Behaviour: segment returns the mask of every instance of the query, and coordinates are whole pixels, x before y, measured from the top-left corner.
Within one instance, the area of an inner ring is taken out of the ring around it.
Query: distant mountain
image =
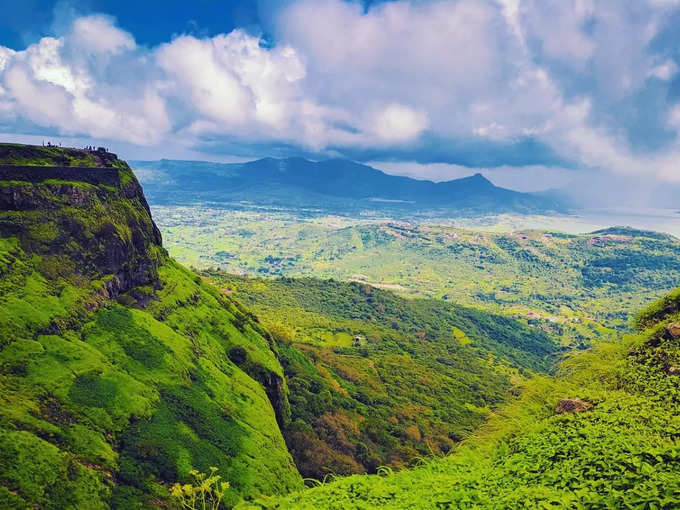
[[[554,197],[522,193],[498,187],[479,173],[469,177],[438,183],[406,177],[389,175],[372,167],[343,159],[337,159],[315,162],[300,158],[277,159],[267,158],[244,163],[232,164],[168,160],[131,162],[152,203],[185,203],[197,201],[225,202],[246,201],[264,205],[274,205],[346,210],[361,209],[393,209],[412,212],[446,210],[466,211],[478,213],[495,212],[521,212],[525,213],[564,210],[563,204]]]

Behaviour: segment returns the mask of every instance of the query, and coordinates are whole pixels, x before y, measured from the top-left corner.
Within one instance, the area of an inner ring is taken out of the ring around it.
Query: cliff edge
[[[127,164],[108,152],[0,144],[0,507],[57,509],[170,508],[169,485],[191,481],[190,470],[207,472],[212,465],[232,487],[227,494],[228,503],[262,494],[281,494],[301,486],[301,479],[286,448],[279,426],[288,417],[287,387],[268,334],[242,305],[167,257],[141,187]]]

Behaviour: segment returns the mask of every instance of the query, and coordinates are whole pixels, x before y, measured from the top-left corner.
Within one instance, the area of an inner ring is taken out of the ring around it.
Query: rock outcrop
[[[138,286],[151,284],[156,280],[158,268],[166,258],[160,232],[153,221],[141,187],[128,165],[107,153],[107,163],[116,166],[98,167],[20,166],[0,165],[0,237],[17,237],[23,249],[46,257],[55,276],[65,277],[79,275],[92,279],[104,279],[102,291],[109,299]]]
[[[579,398],[565,398],[558,401],[555,411],[558,414],[572,413],[576,413],[588,411],[593,408],[593,403],[583,400]]]

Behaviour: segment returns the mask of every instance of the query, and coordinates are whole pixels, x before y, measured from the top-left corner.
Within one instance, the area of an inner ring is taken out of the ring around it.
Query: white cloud
[[[470,136],[477,126],[496,121],[507,109],[508,103],[515,112],[527,105],[514,100],[513,94],[522,95],[526,88],[519,81],[508,87],[508,81],[516,79],[523,72],[522,63],[508,57],[517,49],[517,43],[500,10],[494,3],[472,0],[422,2],[391,2],[374,6],[366,14],[358,3],[349,3],[336,0],[303,0],[294,3],[281,14],[277,35],[301,52],[307,67],[306,93],[324,104],[351,110],[355,119],[362,112],[389,108],[391,104],[407,105],[412,109],[426,114],[429,128],[441,134]],[[355,127],[369,133],[373,130],[366,124],[375,121],[376,116],[368,116],[363,123],[355,120]],[[532,104],[553,100],[541,91],[532,95]],[[487,105],[488,109],[480,109],[478,105]],[[507,106],[498,109],[500,102]]]
[[[388,142],[398,142],[411,140],[419,135],[427,128],[428,124],[427,116],[425,113],[416,111],[406,106],[398,104],[391,104],[380,111],[374,118],[371,123],[374,131],[380,140]]]
[[[674,61],[670,60],[666,60],[663,64],[658,65],[649,70],[648,76],[654,77],[664,81],[668,80],[677,72],[678,68]]]
[[[101,16],[88,16],[76,20],[68,33],[59,38],[46,37],[22,51],[12,53],[5,61],[0,78],[0,86],[5,89],[5,104],[14,116],[41,126],[56,128],[61,134],[86,134],[94,137],[116,139],[142,144],[158,141],[169,128],[169,120],[152,80],[146,81],[149,76],[112,76],[126,69],[133,69],[140,57],[131,36],[112,25],[109,18]]]
[[[70,37],[72,45],[79,51],[86,54],[95,55],[115,55],[129,50],[133,50],[137,47],[134,39],[130,34],[115,27],[111,18],[104,16],[88,16],[76,19],[73,24],[71,31]]]
[[[584,167],[674,179],[678,174],[672,161],[680,154],[680,117],[674,104],[663,105],[678,70],[670,42],[663,46],[668,21],[680,5],[673,1],[620,2],[616,0],[404,0],[374,4],[366,11],[359,2],[335,0],[297,0],[288,3],[275,15],[273,48],[241,30],[204,39],[185,35],[153,48],[138,46],[133,35],[118,27],[112,18],[96,15],[76,18],[59,37],[47,37],[19,52],[0,47],[0,122],[47,128],[64,135],[82,135],[152,147],[168,140],[191,148],[203,140],[227,140],[231,143],[281,143],[318,151],[329,149],[415,147],[422,135],[433,135],[436,139],[511,144],[528,135],[551,148],[555,153]],[[658,94],[652,103],[659,109],[657,124],[670,133],[664,146],[651,153],[639,152],[626,129],[637,122],[646,105],[634,103],[646,87]]]

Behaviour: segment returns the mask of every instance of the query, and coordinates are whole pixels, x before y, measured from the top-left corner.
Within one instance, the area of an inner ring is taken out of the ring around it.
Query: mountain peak
[[[477,183],[482,183],[490,185],[495,187],[492,182],[481,173],[479,172],[478,172],[474,174],[463,179]]]

